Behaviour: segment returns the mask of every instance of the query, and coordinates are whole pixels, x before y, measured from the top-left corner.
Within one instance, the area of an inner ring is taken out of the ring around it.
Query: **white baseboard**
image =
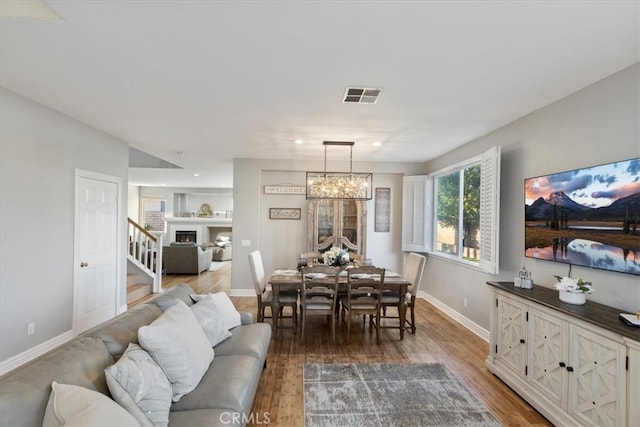
[[[28,362],[53,349],[69,341],[75,337],[75,335],[72,330],[66,332],[49,340],[29,349],[26,351],[10,358],[0,362],[0,376]]]
[[[117,310],[117,314],[115,315],[119,315],[127,311],[128,309],[128,305],[126,304],[119,306]]]
[[[474,322],[453,309],[434,297],[422,291],[419,291],[417,296],[426,300],[440,310],[482,339],[487,342],[489,342],[490,332]]]
[[[231,296],[242,297],[256,297],[256,293],[255,290],[251,289],[231,289],[231,293],[230,294]]]

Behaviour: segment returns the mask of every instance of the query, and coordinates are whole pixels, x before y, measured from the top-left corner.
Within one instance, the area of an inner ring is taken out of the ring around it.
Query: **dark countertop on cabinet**
[[[640,327],[628,326],[619,318],[619,313],[628,313],[627,311],[587,300],[584,305],[574,305],[565,303],[559,300],[558,291],[554,289],[547,288],[542,286],[534,285],[532,289],[526,289],[514,287],[513,282],[501,282],[489,281],[487,284],[496,288],[542,305],[579,319],[628,338],[640,342]]]

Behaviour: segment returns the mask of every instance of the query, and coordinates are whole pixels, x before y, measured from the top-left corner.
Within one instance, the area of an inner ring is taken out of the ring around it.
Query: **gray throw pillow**
[[[145,427],[167,427],[169,420],[169,413],[172,400],[172,391],[171,384],[162,370],[145,350],[132,342],[120,359],[113,365],[105,368],[106,380],[111,396]]]
[[[107,396],[98,392],[74,385],[60,384],[54,381],[51,385],[52,389],[43,420],[43,427],[65,426],[69,427],[98,426],[104,426],[135,427],[140,425],[135,418],[119,405]]]
[[[232,335],[226,327],[225,322],[221,319],[219,311],[215,303],[208,298],[204,298],[204,299],[190,307],[196,318],[202,327],[211,345],[214,346],[232,336]]]
[[[140,344],[152,357],[161,368],[171,383],[173,394],[172,401],[177,402],[183,396],[193,390],[198,384],[206,372],[214,356],[213,348],[190,308],[183,301],[178,301],[151,324],[139,328],[138,335]]]

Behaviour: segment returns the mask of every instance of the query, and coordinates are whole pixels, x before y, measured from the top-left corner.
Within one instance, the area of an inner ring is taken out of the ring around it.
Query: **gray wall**
[[[0,241],[0,361],[6,359],[71,330],[73,298],[74,202],[74,177],[76,168],[118,177],[122,180],[121,213],[123,220],[121,242],[126,238],[126,221],[128,158],[128,144],[5,89],[0,89]],[[120,261],[121,304],[125,304],[126,266],[124,256]],[[35,334],[26,336],[28,322],[36,322]]]
[[[305,185],[305,170],[322,170],[323,166],[322,161],[295,161],[252,159],[234,159],[234,194],[232,291],[236,294],[250,294],[254,293],[248,263],[248,253],[257,249],[261,251],[266,274],[279,267],[295,267],[298,254],[307,250],[307,219],[308,203],[304,196],[290,195],[264,195],[263,185],[291,184]],[[387,233],[374,233],[374,200],[367,201],[367,257],[372,259],[378,264],[393,270],[401,270],[403,263],[403,255],[400,248],[401,240],[401,228],[402,176],[416,174],[423,170],[423,165],[416,163],[354,163],[354,171],[374,172],[373,187],[391,187],[391,230]],[[302,211],[302,220],[269,220],[268,213],[270,207],[299,207]],[[249,240],[251,244],[247,247],[241,246],[241,240]],[[335,168],[348,171],[340,166]]]
[[[490,293],[485,281],[499,279],[510,280],[523,264],[531,271],[536,284],[552,287],[554,280],[553,275],[567,275],[567,265],[524,257],[524,192],[523,183],[525,178],[637,157],[640,155],[639,122],[639,68],[637,64],[524,117],[426,164],[426,172],[432,172],[478,154],[495,145],[502,145],[500,231],[500,275],[492,276],[430,255],[422,289],[429,294],[488,330]],[[634,312],[640,308],[640,279],[636,276],[574,266],[571,277],[582,277],[594,282],[595,292],[588,299]],[[463,298],[468,298],[469,306],[463,307]]]

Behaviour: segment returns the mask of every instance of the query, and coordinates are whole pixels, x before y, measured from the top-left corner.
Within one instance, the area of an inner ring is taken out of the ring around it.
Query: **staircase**
[[[128,238],[129,244],[127,256],[127,304],[144,297],[152,293],[158,293],[161,289],[162,267],[162,236],[154,236],[130,218],[128,220]]]

